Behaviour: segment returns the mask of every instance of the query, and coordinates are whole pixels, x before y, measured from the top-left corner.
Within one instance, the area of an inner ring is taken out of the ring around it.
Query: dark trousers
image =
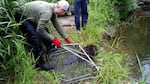
[[[44,63],[44,61],[42,56],[43,54],[42,43],[43,41],[43,43],[47,48],[47,50],[50,46],[51,48],[52,42],[49,42],[41,38],[36,32],[37,24],[32,22],[33,21],[27,20],[23,22],[21,26],[20,24],[20,28],[22,32],[26,38],[28,43],[32,45],[33,51],[33,53],[36,60],[39,56],[39,60],[36,62],[40,63]],[[22,14],[17,14],[16,13],[15,18],[18,23],[21,17],[21,15]],[[25,18],[26,17],[22,17],[24,20]]]
[[[82,19],[81,24],[83,25],[81,25],[83,28],[86,24],[88,19],[88,12],[87,7],[88,3],[87,0],[74,0],[74,4],[75,18],[75,23],[77,30],[80,30],[80,15],[81,13],[81,21]]]

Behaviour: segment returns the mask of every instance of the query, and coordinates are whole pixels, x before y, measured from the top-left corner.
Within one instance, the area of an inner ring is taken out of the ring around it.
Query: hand
[[[65,37],[65,41],[68,43],[71,43],[71,40],[67,37]]]
[[[62,45],[61,41],[59,41],[55,36],[52,41],[57,47],[61,47]]]

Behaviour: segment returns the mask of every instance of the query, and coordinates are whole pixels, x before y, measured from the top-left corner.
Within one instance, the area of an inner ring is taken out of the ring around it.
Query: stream
[[[124,47],[126,51],[129,55],[130,54],[132,60],[131,62],[133,63],[132,68],[132,72],[131,76],[138,80],[144,80],[145,82],[145,84],[150,84],[150,10],[146,10],[148,9],[144,10],[140,10],[138,11],[132,16],[134,19],[131,24],[126,24],[121,26],[118,30],[121,35],[121,38],[123,38],[123,43],[120,45],[123,45],[123,49]],[[141,68],[142,70],[139,69]],[[138,56],[138,60],[137,58]]]

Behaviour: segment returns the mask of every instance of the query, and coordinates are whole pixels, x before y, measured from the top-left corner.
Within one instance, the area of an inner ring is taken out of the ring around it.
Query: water
[[[150,17],[148,18],[149,17],[144,18],[144,17],[132,23],[126,31],[125,36],[124,34],[125,38],[124,41],[126,45],[127,48],[131,51],[135,53],[137,53],[140,58],[140,59],[145,58],[145,56],[149,55],[150,53]]]
[[[125,25],[120,28],[122,29],[119,29],[119,32],[121,32],[121,38],[123,38],[123,44],[122,42],[123,47],[127,53],[129,53],[131,55],[131,59],[135,59],[133,60],[132,61],[133,64],[132,69],[132,77],[137,78],[135,79],[141,80],[143,78],[145,80],[150,79],[150,17],[143,17],[139,16],[139,18],[134,21],[133,22],[133,23],[129,25]],[[136,54],[139,57],[140,63],[142,67],[142,73],[141,71],[138,63],[136,58]],[[150,81],[146,81],[146,84],[150,84]],[[143,76],[141,75],[144,74]],[[150,16],[150,14],[148,15]]]

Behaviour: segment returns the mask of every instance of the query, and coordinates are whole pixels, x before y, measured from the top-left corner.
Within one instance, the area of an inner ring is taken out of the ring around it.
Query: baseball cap
[[[69,7],[69,3],[65,0],[61,0],[57,2],[57,6],[65,10],[66,11],[67,11]]]

